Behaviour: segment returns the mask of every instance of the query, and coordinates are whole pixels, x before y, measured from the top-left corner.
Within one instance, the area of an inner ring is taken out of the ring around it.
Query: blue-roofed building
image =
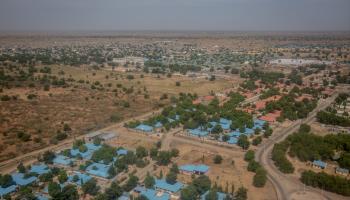
[[[133,190],[136,194],[136,196],[140,196],[142,195],[146,197],[147,199],[152,200],[170,200],[170,194],[166,193],[168,192],[161,191],[157,191],[153,189],[148,189],[144,187],[138,186],[133,189]]]
[[[147,197],[148,200],[170,200],[170,195],[168,193],[164,192],[157,191],[152,189],[146,189],[142,191],[141,191],[140,195],[144,195],[143,196]]]
[[[108,171],[110,167],[110,165],[108,165],[100,163],[94,163],[90,165],[86,168],[86,172],[92,175],[98,176],[104,178],[108,178],[109,176]]]
[[[222,124],[231,124],[232,122],[232,121],[224,118],[220,118],[219,123]]]
[[[117,198],[119,199],[117,200],[129,200],[130,198],[130,193],[126,192],[123,192],[121,196]]]
[[[119,149],[116,151],[118,156],[125,155],[127,155],[128,151],[129,150],[123,149]]]
[[[101,145],[96,145],[92,143],[85,143],[87,144],[83,144],[86,146],[87,150],[86,152],[80,152],[78,148],[76,149],[72,149],[70,150],[70,154],[75,157],[79,155],[80,153],[80,156],[84,159],[88,160],[91,159],[93,152],[99,149],[100,147],[101,149]]]
[[[10,186],[5,188],[1,187],[0,188],[0,198],[8,194],[12,193],[16,191],[16,187],[17,187],[16,185],[12,185]]]
[[[38,178],[34,176],[26,178],[25,179],[25,174],[21,173],[15,173],[11,175],[12,177],[12,178],[17,185],[24,186],[28,185],[36,181],[37,179]]]
[[[86,174],[79,172],[74,172],[73,174],[68,177],[68,182],[74,183],[80,186],[82,185],[91,179],[92,177]],[[75,181],[74,182],[74,177],[76,176],[79,178]]]
[[[144,132],[152,132],[153,131],[153,127],[145,124],[142,124],[138,125],[136,128],[135,126],[135,130],[141,131]]]
[[[256,128],[263,129],[263,127],[266,122],[266,121],[259,119],[254,119],[254,125],[253,129],[258,129]]]
[[[96,145],[93,143],[86,143],[85,146],[86,146],[88,150],[93,151],[95,151],[101,148],[101,145]]]
[[[227,135],[231,137],[237,137],[238,138],[242,133],[238,131],[232,131],[234,132],[229,132]]]
[[[237,144],[238,140],[237,137],[230,137],[228,141],[226,142],[229,144]]]
[[[248,136],[252,136],[250,135],[254,134],[255,131],[254,130],[249,128],[245,128],[245,130],[244,134]]]
[[[59,165],[63,165],[67,166],[74,162],[74,159],[61,155],[56,155],[55,159],[54,157],[53,163]]]
[[[322,169],[325,169],[327,167],[327,163],[324,162],[320,160],[314,160],[312,164],[313,166],[314,167]]]
[[[200,164],[201,165],[196,165],[190,164],[188,165],[183,165],[179,167],[179,169],[182,173],[189,174],[200,174],[198,175],[206,174],[208,172],[209,168],[209,166]]]
[[[158,121],[158,123],[157,121],[154,125],[155,128],[160,128],[164,125],[162,123]]]
[[[50,172],[50,170],[48,166],[44,164],[41,164],[37,165],[32,165],[30,170],[28,171],[31,173],[35,173],[40,175],[43,174]]]
[[[225,193],[217,192],[217,200],[224,200],[226,196],[226,194]],[[209,191],[206,192],[202,195],[201,195],[200,199],[203,200],[205,200],[207,195],[209,194]]]
[[[192,136],[196,136],[201,137],[208,136],[209,132],[205,130],[202,130],[199,128],[195,129],[188,129],[188,131]]]
[[[48,200],[49,198],[45,195],[39,193],[35,195],[37,199],[38,200]]]
[[[180,182],[175,182],[177,183],[171,184],[167,183],[165,179],[157,179],[156,178],[154,187],[158,190],[165,191],[171,193],[176,193],[180,191],[184,185]]]

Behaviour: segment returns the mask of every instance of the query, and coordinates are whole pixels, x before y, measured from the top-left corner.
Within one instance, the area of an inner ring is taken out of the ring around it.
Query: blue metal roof
[[[40,165],[32,165],[30,171],[28,172],[35,173],[36,173],[40,175],[43,174],[48,173],[50,170],[47,165],[43,164],[38,164]]]
[[[226,124],[231,125],[232,121],[224,118],[220,118],[219,123],[222,124]]]
[[[170,195],[169,194],[165,192],[161,193],[156,191],[152,189],[146,189],[140,192],[142,193],[139,194],[143,195],[149,199],[147,200],[168,200],[170,199]]]
[[[226,194],[225,193],[217,192],[217,200],[224,200],[226,196]],[[208,195],[209,191],[207,191],[202,195],[201,196],[200,200],[201,198],[201,200],[205,200],[205,197]]]
[[[70,151],[71,155],[75,157],[75,155],[76,157],[79,153],[83,159],[91,159],[93,152],[99,149],[100,147],[101,149],[101,145],[96,145],[92,143],[85,143],[87,144],[83,144],[86,146],[87,150],[86,152],[80,152],[79,149],[71,149]]]
[[[228,141],[226,141],[230,144],[237,144],[238,140],[236,137],[230,137]]]
[[[24,179],[24,174],[22,173],[15,173],[11,175],[13,176],[12,177],[14,181],[15,181],[17,185],[24,186],[28,185],[36,181],[37,179],[37,177],[31,176],[33,177],[25,178]]]
[[[86,174],[84,174],[80,172],[74,172],[74,174],[73,174],[68,177],[68,181],[72,183],[74,183],[81,186],[83,184],[90,180],[92,177]],[[73,180],[75,175],[76,175],[80,178],[75,182]]]
[[[163,126],[163,124],[162,123],[158,121],[158,123],[157,121],[154,125],[155,128],[159,128]]]
[[[74,159],[61,155],[56,155],[56,156],[53,161],[53,163],[63,165],[68,165],[66,166],[70,165],[70,163],[74,161]]]
[[[262,127],[266,122],[265,120],[257,119],[254,120],[254,125],[257,125]]]
[[[245,128],[245,130],[244,134],[248,136],[252,135],[254,132],[254,130],[249,128]]]
[[[242,133],[238,131],[234,131],[227,134],[227,135],[231,137],[239,137]]]
[[[110,165],[106,165],[101,163],[94,163],[90,165],[86,168],[86,172],[90,173],[89,174],[105,178],[108,178],[109,176],[108,171],[110,167]],[[98,169],[93,169],[96,168]]]
[[[165,179],[156,179],[155,182],[155,186],[156,188],[168,191],[174,193],[178,192],[183,186],[183,185],[181,182],[177,182],[173,184],[171,184],[167,183]]]
[[[207,136],[209,133],[210,132],[202,130],[198,128],[196,129],[188,129],[191,135],[198,136]]]
[[[117,155],[126,155],[128,151],[125,149],[120,149],[116,151],[117,153]]]
[[[37,200],[48,200],[48,197],[44,195],[39,193],[39,194],[34,195],[37,197]]]
[[[141,124],[136,127],[135,128],[135,129],[145,132],[152,132],[153,131],[153,127],[148,125],[142,124]]]
[[[315,160],[313,161],[313,165],[314,165],[324,168],[327,166],[327,163],[324,162],[320,160]]]
[[[183,165],[178,168],[181,170],[186,171],[194,173],[195,172],[206,173],[209,169],[210,168],[206,165],[201,165],[203,164],[197,165],[190,164],[188,165]]]
[[[11,186],[4,188],[0,187],[0,197],[4,197],[3,196],[16,191],[16,187],[18,186],[15,185],[11,185]]]

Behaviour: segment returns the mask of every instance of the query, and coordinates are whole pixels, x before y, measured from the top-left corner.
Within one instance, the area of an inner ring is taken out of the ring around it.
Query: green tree
[[[203,194],[210,189],[211,185],[211,182],[208,176],[204,175],[200,175],[200,176],[194,179],[192,183],[198,193],[199,194]]]
[[[68,179],[68,177],[66,171],[62,169],[63,170],[60,170],[58,177],[58,179],[61,184],[65,183]]]
[[[242,134],[243,135],[240,135],[238,140],[237,142],[238,146],[239,146],[246,150],[247,149],[249,148],[250,142],[249,143],[248,138],[247,136]]]
[[[123,192],[123,190],[116,182],[112,182],[111,186],[105,190],[105,195],[106,193],[107,200],[114,200],[121,196]]]
[[[246,200],[248,198],[247,195],[247,189],[243,187],[240,187],[237,191],[236,196],[236,200]]]
[[[82,190],[84,193],[85,194],[89,194],[93,196],[97,195],[98,191],[99,193],[100,188],[97,184],[96,180],[93,178],[91,179],[82,185]]]
[[[252,150],[248,150],[245,155],[244,158],[244,160],[248,162],[252,160],[254,160],[255,156],[255,152]]]
[[[256,170],[256,173],[253,178],[253,185],[256,187],[264,187],[266,183],[267,179],[266,171],[261,167]]]
[[[144,184],[146,188],[153,188],[155,183],[155,180],[153,176],[151,176],[147,171],[146,179],[145,177]]]
[[[177,174],[172,171],[171,171],[167,174],[166,178],[166,182],[170,184],[175,184],[177,180]]]
[[[197,188],[192,185],[190,185],[181,190],[181,200],[193,200],[197,199],[198,193],[196,189]]]
[[[221,155],[215,155],[213,160],[215,164],[221,164],[221,163],[223,159]]]
[[[139,158],[143,158],[147,156],[148,156],[148,152],[145,147],[139,146],[136,148],[136,156]]]

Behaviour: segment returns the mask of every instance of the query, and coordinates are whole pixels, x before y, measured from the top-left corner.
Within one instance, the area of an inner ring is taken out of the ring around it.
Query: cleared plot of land
[[[145,74],[143,79],[139,73],[132,73],[133,79],[128,79],[126,74],[111,72],[100,70],[92,70],[86,67],[53,66],[51,75],[55,75],[59,78],[72,79],[65,88],[51,86],[49,91],[45,91],[39,84],[35,84],[34,87],[13,87],[9,89],[4,88],[1,95],[17,96],[17,100],[4,101],[0,101],[0,161],[14,157],[48,145],[48,144],[57,142],[57,136],[59,132],[65,132],[69,138],[76,135],[84,134],[92,130],[98,129],[123,119],[128,119],[159,108],[170,103],[170,97],[176,95],[180,92],[195,92],[200,95],[208,95],[211,91],[216,92],[232,87],[232,82],[228,80],[220,79],[213,81],[202,79],[192,79],[184,76],[167,78],[165,75],[158,77]],[[21,136],[23,134],[30,135],[30,139],[26,139]],[[160,97],[166,93],[168,98],[160,100]],[[32,94],[36,96],[32,100],[27,97]],[[180,81],[182,86],[176,86],[176,81]],[[69,126],[69,129],[64,130],[65,124]],[[92,85],[93,85],[100,89],[92,89]],[[39,72],[36,76],[43,76]],[[112,120],[111,116],[115,116]]]

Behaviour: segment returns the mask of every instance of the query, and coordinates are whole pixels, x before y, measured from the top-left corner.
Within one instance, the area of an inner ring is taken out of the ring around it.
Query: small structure
[[[126,149],[120,148],[122,149],[118,149],[116,152],[118,156],[125,155],[127,155],[128,151]]]
[[[70,164],[74,162],[75,161],[71,158],[61,155],[55,155],[57,156],[53,159],[53,163],[57,165],[69,166]]]
[[[1,200],[5,195],[12,193],[16,191],[16,185],[11,185],[11,186],[4,188],[0,186],[0,196]]]
[[[49,199],[46,195],[39,193],[35,195],[37,199],[38,200],[49,200]]]
[[[86,174],[80,173],[82,172],[74,172],[73,174],[68,177],[68,182],[70,182],[76,184],[80,186],[82,185],[91,179],[92,177]]]
[[[104,141],[107,141],[112,139],[116,137],[117,137],[118,134],[116,132],[112,131],[103,131],[98,137]]]
[[[153,127],[145,124],[142,124],[138,125],[136,128],[135,126],[135,130],[142,131],[143,132],[147,132],[148,133],[153,131]]]
[[[203,164],[197,165],[190,164],[188,165],[183,165],[179,167],[179,169],[181,173],[190,175],[195,174],[202,175],[207,173],[209,169],[210,168],[206,165],[201,165]]]
[[[313,167],[320,169],[325,169],[327,167],[327,163],[324,162],[320,160],[314,160],[312,164]]]
[[[92,143],[88,143],[84,144],[86,146],[87,150],[88,151],[83,152],[80,152],[79,148],[75,149],[71,149],[70,152],[71,155],[75,157],[79,155],[81,156],[81,158],[89,160],[90,159],[91,159],[93,152],[101,148],[101,145],[96,145]]]
[[[335,170],[335,173],[338,174],[345,176],[347,176],[349,174],[349,170],[344,168],[337,167]]]
[[[137,186],[133,191],[136,197],[141,196],[141,195],[146,197],[147,199],[152,200],[170,200],[170,196],[167,192],[161,191],[157,191],[152,189],[148,189],[144,187]]]
[[[171,194],[172,195],[174,195],[180,191],[184,185],[180,182],[175,182],[177,183],[171,184],[167,183],[165,179],[157,179],[155,180],[155,184],[154,186],[156,190],[167,192]]]
[[[208,135],[209,133],[209,132],[205,130],[201,130],[200,128],[195,128],[197,129],[188,129],[189,134],[191,134],[193,136],[204,137]]]
[[[99,138],[103,140],[104,141],[106,141],[114,138],[117,137],[117,133],[113,131],[95,131],[85,135],[85,139],[90,142],[92,142],[95,138]]]
[[[237,137],[230,137],[228,141],[226,142],[229,144],[237,144],[238,140]]]
[[[50,172],[50,170],[47,165],[43,164],[38,164],[40,165],[32,165],[30,170],[28,171],[31,173],[35,173],[39,175],[40,175]]]
[[[217,192],[217,200],[224,200],[226,198],[227,194],[219,192]],[[201,194],[200,200],[206,200],[206,197],[209,193],[209,191],[206,191],[202,196]]]
[[[237,137],[238,138],[242,133],[236,130],[234,131],[227,134],[227,135],[231,137]]]
[[[38,178],[34,176],[30,177],[25,177],[25,174],[21,173],[14,173],[13,175],[12,173],[12,178],[17,185],[22,186],[26,186],[36,181],[37,179]]]
[[[86,168],[86,172],[92,175],[98,176],[104,178],[108,178],[109,176],[108,169],[109,171],[110,165],[106,165],[101,163],[94,163],[90,165]]]

